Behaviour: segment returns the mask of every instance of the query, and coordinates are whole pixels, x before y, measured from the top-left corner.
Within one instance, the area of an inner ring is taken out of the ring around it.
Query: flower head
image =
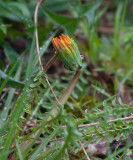
[[[52,43],[55,49],[56,53],[58,57],[65,65],[67,69],[73,70],[77,70],[81,68],[82,67],[82,63],[80,55],[80,53],[76,44],[74,41],[75,40],[70,39],[68,35],[66,35],[62,34],[58,39],[57,37],[52,39]]]

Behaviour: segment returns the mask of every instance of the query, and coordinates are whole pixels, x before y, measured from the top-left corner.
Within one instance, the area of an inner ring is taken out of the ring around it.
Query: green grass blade
[[[133,73],[133,69],[132,69],[128,72],[127,73],[123,79],[120,84],[120,86],[124,85],[124,84],[127,80]]]
[[[29,159],[30,160],[35,160],[39,153],[42,152],[43,149],[48,143],[55,135],[59,129],[60,127],[61,126],[58,127],[53,131],[49,137],[44,140],[35,152]]]
[[[49,39],[44,42],[44,43],[40,48],[40,56],[42,56],[45,52],[50,44],[53,37],[55,36],[56,32],[52,33],[52,34],[49,38]]]
[[[19,55],[8,43],[4,42],[3,47],[5,55],[7,58],[10,64],[16,63],[14,62],[19,58],[20,58],[20,62],[23,63],[24,63],[24,62],[23,58],[19,56]]]
[[[32,148],[35,142],[39,137],[42,132],[43,127],[46,125],[47,121],[45,121],[42,125],[39,131],[38,132],[38,133],[31,143],[30,144],[26,150],[23,154],[23,159],[25,159],[25,158],[29,152]]]
[[[10,77],[9,78],[6,84],[6,87],[19,88],[23,88],[24,87],[24,83],[21,82],[14,79],[15,78]],[[7,77],[7,76],[4,72],[0,70],[1,82],[0,84],[4,82]]]
[[[56,32],[54,32],[49,38],[49,39],[44,42],[44,43],[40,48],[40,55],[42,58],[43,55],[46,51],[51,42],[51,41],[54,36]],[[34,64],[36,65],[38,62],[38,55],[36,55],[36,58]]]
[[[19,149],[19,145],[16,139],[16,148],[18,152],[19,158],[20,160],[24,160],[23,159],[20,148]]]
[[[11,107],[11,103],[14,95],[15,89],[11,89],[9,92],[7,99],[5,103],[5,104],[4,108],[1,114],[0,123],[0,128],[4,125],[5,121],[6,121],[9,110]],[[18,69],[14,78],[17,79],[19,78],[21,71],[22,66],[20,65]]]
[[[0,88],[0,96],[2,92],[8,81],[11,75],[16,68],[18,64],[19,60],[20,59],[18,59],[11,69],[7,75],[7,76],[2,84]]]
[[[14,108],[13,121],[11,126],[10,124],[10,129],[7,136],[4,147],[3,152],[8,151],[12,142],[14,136],[14,132],[15,132],[18,120],[19,119],[24,108],[23,105],[23,100],[25,99],[26,95],[26,91],[30,84],[32,72],[33,72],[34,66],[33,68],[34,64],[32,62],[34,61],[35,55],[34,56],[35,52],[35,48],[34,50],[35,44],[35,36],[33,36],[32,47],[31,45],[30,54],[29,61],[26,73],[26,80],[25,87],[23,91],[21,96],[16,103],[15,110]],[[7,158],[7,156],[5,156],[2,158],[6,160]]]

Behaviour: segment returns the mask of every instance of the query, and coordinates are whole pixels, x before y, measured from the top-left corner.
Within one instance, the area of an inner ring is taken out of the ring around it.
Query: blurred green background
[[[128,117],[132,116],[133,96],[133,4],[133,0],[45,0],[39,8],[38,17],[38,24],[37,26],[41,60],[44,67],[54,54],[54,50],[51,42],[52,38],[58,36],[62,33],[68,35],[75,40],[79,48],[80,52],[84,57],[80,77],[75,89],[64,107],[59,109],[60,113],[58,117],[53,118],[52,121],[46,123],[52,128],[48,128],[44,122],[45,117],[51,109],[55,106],[56,102],[53,95],[44,80],[40,76],[47,76],[40,71],[36,46],[34,16],[35,8],[37,4],[38,0],[1,0],[0,3],[0,118],[0,152],[0,157],[19,159],[61,159],[64,157],[67,159],[84,159],[86,158],[78,141],[80,137],[86,148],[92,142],[99,142],[104,139],[107,145],[107,150],[105,156],[102,152],[102,157],[98,155],[93,156],[88,152],[92,158],[99,159],[108,158],[121,159],[131,159],[133,154],[132,151],[132,119],[128,122],[120,120],[115,123],[105,123],[109,120],[120,118]],[[52,64],[47,73],[48,78],[57,97],[60,98],[68,84],[72,79],[74,72],[67,70],[61,62],[57,59]],[[76,129],[77,125],[85,124],[99,122],[102,126],[92,126],[88,128]],[[63,138],[65,142],[56,141],[52,141],[53,138]],[[61,125],[66,125],[67,129],[60,128]],[[44,153],[42,150],[47,145],[47,149]],[[30,137],[34,134],[34,140]],[[66,154],[65,149],[68,150]]]

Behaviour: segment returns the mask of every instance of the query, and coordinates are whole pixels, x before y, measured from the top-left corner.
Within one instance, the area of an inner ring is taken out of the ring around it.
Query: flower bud
[[[78,70],[82,68],[82,63],[80,53],[78,49],[78,47],[74,41],[75,40],[70,39],[68,35],[66,35],[62,34],[58,39],[57,37],[52,39],[52,43],[54,47],[56,52],[55,53],[58,57],[64,64],[67,69],[72,70]]]

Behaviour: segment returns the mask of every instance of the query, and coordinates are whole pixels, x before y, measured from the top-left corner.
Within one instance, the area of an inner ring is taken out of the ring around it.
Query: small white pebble
[[[89,144],[88,147],[87,152],[90,154],[95,154],[97,152],[97,148],[92,144]]]

